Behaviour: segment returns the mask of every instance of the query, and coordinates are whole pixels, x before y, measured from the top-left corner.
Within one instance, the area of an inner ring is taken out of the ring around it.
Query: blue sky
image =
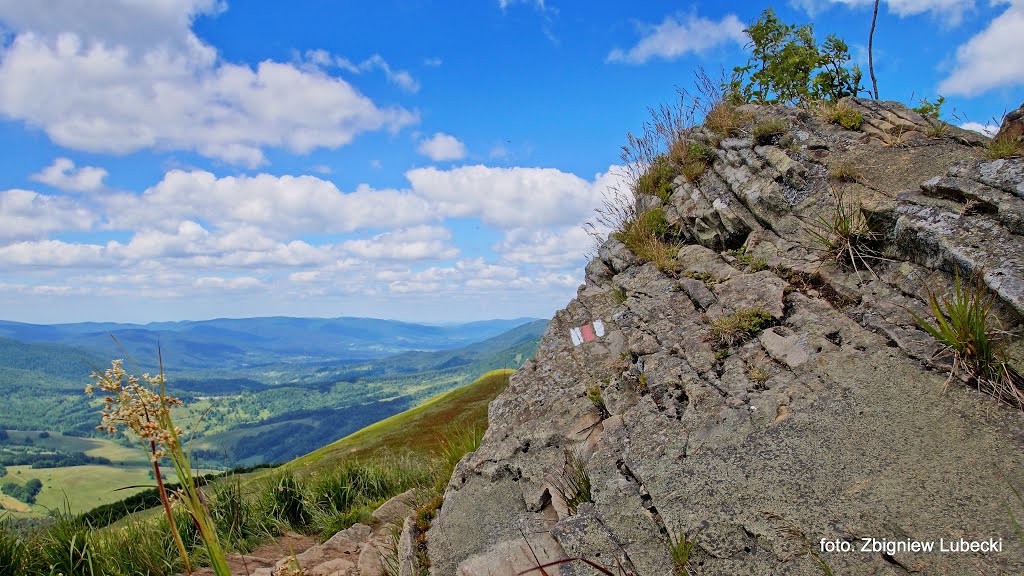
[[[456,3],[381,0],[373,3],[185,0],[0,0],[0,266],[0,318],[34,322],[97,320],[143,321],[272,315],[358,315],[430,321],[549,315],[573,297],[593,242],[583,229],[607,191],[622,181],[616,168],[626,132],[640,127],[650,107],[673,98],[675,86],[688,87],[697,65],[714,72],[745,62],[743,27],[771,5],[786,22],[813,22],[819,38],[832,31],[845,38],[864,67],[872,0],[793,0],[789,2],[559,2],[555,0],[500,0]],[[948,121],[984,129],[1024,99],[1024,0],[882,0],[875,46],[876,71],[882,98],[905,101],[944,94]]]

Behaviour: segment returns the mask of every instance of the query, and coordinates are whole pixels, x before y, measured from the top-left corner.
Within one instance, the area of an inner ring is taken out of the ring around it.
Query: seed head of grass
[[[167,454],[168,449],[178,449],[176,437],[184,433],[179,427],[174,435],[161,424],[167,420],[171,407],[183,405],[181,400],[163,394],[165,382],[163,374],[155,375],[145,374],[140,378],[126,373],[122,360],[114,360],[109,368],[100,373],[96,371],[91,376],[97,383],[86,385],[85,393],[92,396],[97,388],[105,393],[101,424],[96,428],[116,435],[119,426],[129,429],[146,443],[154,442],[157,448],[151,453],[151,459],[155,461]]]

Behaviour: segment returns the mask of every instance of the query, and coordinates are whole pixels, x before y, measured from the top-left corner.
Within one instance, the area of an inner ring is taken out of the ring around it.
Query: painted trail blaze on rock
[[[570,329],[570,335],[574,346],[579,346],[585,342],[589,342],[596,339],[604,336],[605,332],[604,324],[601,320],[597,320],[592,323]]]

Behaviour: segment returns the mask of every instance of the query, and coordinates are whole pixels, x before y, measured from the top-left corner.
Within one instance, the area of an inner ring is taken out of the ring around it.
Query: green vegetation
[[[0,490],[4,493],[28,504],[33,504],[38,494],[42,488],[42,482],[37,478],[31,478],[23,484],[17,484],[13,482],[4,483]]]
[[[946,101],[945,97],[939,95],[935,101],[930,101],[926,98],[920,98],[918,107],[913,107],[912,110],[924,116],[935,119],[939,119],[941,116],[941,108]]]
[[[781,137],[786,133],[789,128],[788,124],[784,119],[775,117],[768,117],[755,124],[751,132],[756,143],[760,145],[774,144],[778,143]]]
[[[398,450],[404,447],[418,453],[427,453],[438,450],[452,426],[469,429],[487,427],[487,406],[497,395],[507,387],[512,370],[497,370],[485,374],[472,383],[436,397],[416,407],[371,425],[357,432],[288,463],[283,469],[298,471],[313,467],[329,467],[350,457],[368,456],[382,449]]]
[[[996,137],[988,142],[986,149],[986,156],[991,159],[1002,159],[1006,158],[1024,156],[1024,143],[1019,142],[1007,137]]]
[[[746,252],[746,246],[742,246],[735,250],[729,251],[726,253],[736,258],[736,262],[748,273],[755,273],[769,268],[768,263],[764,258],[755,256]]]
[[[716,158],[716,154],[712,148],[703,144],[695,142],[691,142],[687,149],[687,154],[683,164],[683,175],[687,177],[691,182],[695,181],[712,165]]]
[[[950,297],[939,297],[930,291],[927,298],[933,317],[931,323],[915,315],[920,326],[945,346],[952,355],[953,361],[947,385],[955,377],[963,372],[975,381],[979,389],[1018,409],[1024,409],[1024,378],[1006,361],[999,332],[996,328],[992,309],[995,299],[980,280],[963,282],[957,270],[954,291]]]
[[[25,536],[13,527],[12,519],[0,517],[0,564],[3,574],[12,576],[31,573],[39,562],[34,556],[34,551],[30,546]]]
[[[683,274],[685,277],[697,280],[709,287],[714,284],[722,281],[722,279],[708,272],[699,272],[690,270]]]
[[[448,429],[445,439],[441,446],[440,453],[441,460],[445,465],[447,470],[453,470],[464,455],[476,451],[479,447],[485,431],[484,427],[478,426],[470,428],[463,428],[456,426]],[[443,490],[444,486],[438,486],[438,490]]]
[[[723,100],[716,103],[708,112],[705,117],[704,126],[710,130],[719,137],[719,141],[737,134],[741,128],[751,120],[751,115],[740,111],[736,106],[729,102]]]
[[[853,109],[850,105],[844,102],[837,103],[826,103],[821,105],[818,109],[818,114],[824,121],[838,125],[848,130],[859,131],[861,130],[864,118],[862,113]]]
[[[428,524],[440,503],[436,496],[465,450],[475,449],[486,425],[487,404],[506,387],[511,370],[500,370],[370,427],[281,468],[234,475],[213,482],[204,492],[216,532],[227,549],[243,552],[286,529],[328,536],[359,521],[368,521],[370,512],[388,499],[413,487],[428,495],[417,509],[417,525]],[[179,502],[172,506],[173,526],[167,516],[139,515],[121,519],[116,526],[99,529],[94,515],[76,516],[65,510],[56,513],[51,524],[41,529],[26,530],[6,521],[0,522],[0,562],[15,569],[15,574],[50,574],[50,565],[58,567],[65,576],[89,575],[134,576],[138,574],[167,575],[181,573],[185,568],[173,535],[177,534],[187,553],[190,566],[209,563],[209,557],[190,514]]]
[[[696,538],[687,538],[685,533],[681,532],[673,538],[670,534],[668,544],[669,552],[673,563],[672,570],[672,576],[690,576],[687,567],[692,551],[696,544]]]
[[[925,131],[925,135],[929,138],[933,138],[933,139],[945,137],[949,131],[949,125],[942,121],[934,119],[930,121],[928,126]]]
[[[195,478],[190,457],[180,440],[183,430],[175,426],[171,414],[171,407],[183,405],[182,401],[167,394],[162,357],[158,348],[159,371],[154,377],[147,373],[139,377],[129,374],[122,366],[123,360],[113,360],[110,367],[101,372],[97,368],[90,377],[96,382],[86,386],[85,393],[91,397],[97,387],[104,394],[102,418],[99,428],[115,435],[120,430],[129,431],[143,443],[147,450],[170,531],[186,571],[190,572],[189,553],[177,528],[170,497],[187,511],[202,543],[207,558],[218,576],[230,576],[220,534],[226,519],[229,527],[226,536],[227,543],[235,542],[235,525],[242,525],[239,518],[221,513],[225,503],[240,507],[240,494],[236,499],[215,493],[212,506],[208,506],[200,493],[200,487]],[[164,457],[169,459],[182,486],[172,494],[168,492],[163,482],[160,461]]]
[[[676,175],[670,160],[665,155],[658,155],[650,167],[640,176],[636,183],[634,190],[636,194],[652,196],[660,198],[663,202],[667,202],[671,194],[672,181]]]
[[[721,316],[711,321],[709,335],[709,340],[717,344],[720,350],[729,348],[746,340],[770,325],[772,318],[768,312],[762,309],[748,309]]]
[[[846,96],[855,96],[862,91],[861,82],[862,74],[858,66],[846,67],[850,59],[848,45],[836,35],[828,35],[821,45],[816,42],[811,24],[800,26],[783,23],[770,8],[763,12],[758,20],[744,30],[752,41],[746,47],[752,51],[746,65],[734,68],[732,78],[723,88],[733,102],[778,103],[790,105],[804,105],[817,101],[835,102]]]
[[[598,409],[602,419],[607,418],[610,414],[604,400],[601,387],[599,384],[587,389],[587,397],[592,403]]]
[[[747,376],[752,381],[759,384],[766,382],[771,378],[772,374],[769,368],[760,364],[756,364],[747,367]]]
[[[558,496],[562,500],[570,514],[576,514],[580,504],[587,502],[593,502],[591,480],[585,464],[584,458],[579,449],[572,449],[566,448],[564,454],[565,461],[560,474],[552,480],[552,484]]]
[[[696,182],[713,163],[716,157],[712,148],[697,142],[680,139],[673,143],[668,155],[675,168],[690,182]]]
[[[472,381],[478,375],[493,369],[515,368],[532,355],[547,323],[539,321],[524,324],[500,335],[458,349],[400,353],[392,357],[366,361],[273,363],[235,369],[175,370],[174,391],[187,405],[173,409],[172,415],[183,427],[197,429],[191,452],[205,470],[290,460],[416,405],[433,396]],[[78,355],[66,346],[0,340],[0,392],[6,399],[0,410],[0,421],[11,428],[11,442],[0,442],[0,465],[13,455],[22,462],[28,453],[38,463],[68,458],[63,464],[94,463],[69,469],[55,468],[35,474],[45,483],[34,507],[8,506],[19,514],[46,515],[45,508],[62,506],[66,489],[72,511],[117,500],[130,492],[113,493],[119,487],[153,484],[146,476],[149,467],[132,440],[122,435],[102,439],[82,437],[96,434],[95,407],[81,401],[81,391],[88,373],[87,357]],[[52,437],[47,439],[27,430],[48,430]],[[38,371],[33,369],[22,357],[39,362]],[[17,502],[1,495],[4,505]],[[11,476],[22,468],[8,466]]]
[[[617,287],[612,287],[612,293],[616,301],[620,304],[624,303],[627,299],[627,294],[624,288]]]
[[[615,237],[620,241],[641,260],[655,263],[660,270],[665,271],[673,270],[676,264],[675,257],[676,252],[668,242],[670,227],[665,218],[663,209],[657,208],[643,213],[625,224],[624,228],[620,231],[615,233]]]
[[[836,206],[829,217],[819,216],[816,229],[809,230],[823,252],[838,265],[852,267],[855,272],[859,270],[858,263],[869,270],[868,258],[878,258],[875,252],[869,245],[878,235],[871,230],[869,221],[859,200],[847,201],[841,191],[833,191]]]

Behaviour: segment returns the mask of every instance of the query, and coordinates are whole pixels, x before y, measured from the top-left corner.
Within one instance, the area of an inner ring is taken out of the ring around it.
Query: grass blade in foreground
[[[180,441],[182,430],[174,426],[170,413],[171,407],[183,404],[179,399],[167,396],[161,355],[158,349],[159,372],[155,377],[147,373],[140,377],[128,374],[124,369],[122,360],[113,360],[111,367],[102,372],[95,370],[91,377],[97,382],[86,387],[86,393],[92,395],[97,387],[105,393],[102,422],[97,428],[115,434],[121,425],[138,436],[148,452],[171,531],[187,572],[191,573],[188,554],[177,529],[168,494],[161,478],[159,459],[166,456],[170,459],[181,487],[176,494],[187,510],[204,544],[213,569],[218,576],[231,576],[213,521],[196,484],[187,453],[183,451]]]

